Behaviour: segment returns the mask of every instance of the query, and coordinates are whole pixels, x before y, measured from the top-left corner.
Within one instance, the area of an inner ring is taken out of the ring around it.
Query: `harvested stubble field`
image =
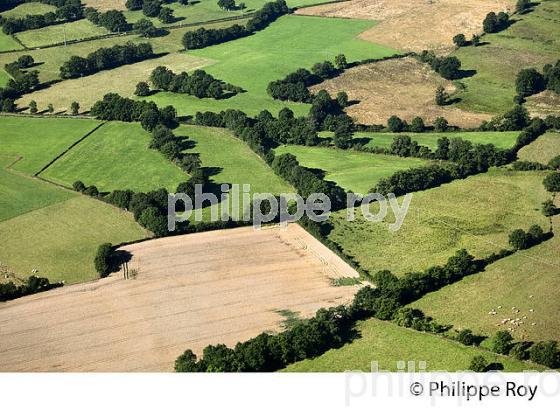
[[[325,88],[332,95],[342,91],[347,92],[350,100],[358,102],[349,106],[346,110],[348,114],[364,124],[385,124],[390,116],[395,115],[410,122],[416,116],[422,117],[427,123],[431,123],[438,117],[445,117],[450,124],[466,128],[479,126],[483,120],[488,120],[492,117],[487,114],[475,113],[449,106],[439,106],[435,104],[435,92],[438,86],[443,86],[450,95],[457,90],[452,82],[444,79],[434,72],[428,65],[424,64],[413,58],[388,60],[359,66],[345,71],[342,75],[310,88],[315,92]]]
[[[553,115],[557,116],[560,115],[560,95],[548,90],[532,96],[528,97],[525,105],[529,112],[533,116],[537,116],[543,118],[549,115]]]
[[[360,19],[379,20],[380,24],[362,33],[359,38],[378,44],[386,45],[400,50],[415,51],[430,49],[440,52],[446,52],[453,49],[452,37],[456,34],[463,33],[469,38],[474,34],[482,32],[482,22],[487,13],[491,11],[498,12],[512,7],[515,2],[511,0],[362,0],[351,0],[347,2],[320,5],[316,7],[300,9],[295,13],[300,14],[328,17],[342,17]]]
[[[100,11],[116,10],[120,10],[122,11],[127,10],[125,5],[127,0],[82,0],[82,4],[86,7],[91,7],[96,9]]]
[[[265,331],[276,331],[282,328],[282,311],[296,312],[302,317],[311,316],[318,308],[340,304],[350,300],[357,287],[333,287],[330,278],[357,277],[357,273],[300,227],[292,223],[286,230],[272,228],[254,231],[252,227],[166,238],[123,247],[133,256],[128,268],[138,271],[136,279],[124,281],[120,272],[100,281],[58,289],[3,304],[0,308],[0,371],[171,371],[176,357],[189,347],[199,354],[207,344],[224,343],[231,346]]]

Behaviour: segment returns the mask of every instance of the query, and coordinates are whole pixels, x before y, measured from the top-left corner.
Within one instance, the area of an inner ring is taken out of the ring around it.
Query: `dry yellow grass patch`
[[[48,104],[53,104],[56,113],[68,111],[73,101],[77,101],[80,105],[80,111],[88,111],[92,105],[106,94],[112,92],[117,93],[124,97],[132,97],[137,83],[141,81],[147,81],[152,70],[161,65],[165,66],[175,71],[188,71],[207,66],[211,61],[207,59],[178,53],[167,55],[163,57],[123,66],[112,70],[103,71],[93,75],[77,79],[67,80],[57,83],[50,87],[24,96],[17,102],[19,107],[24,108],[28,107],[31,100],[35,100],[40,110],[44,110]]]
[[[127,10],[125,5],[127,0],[83,0],[82,3],[87,7],[91,7],[96,9],[100,11],[117,10],[123,10],[121,11]]]
[[[544,118],[549,115],[560,115],[560,95],[548,90],[527,98],[526,108],[530,111],[531,116]]]
[[[490,10],[496,12],[510,8],[515,4],[515,0],[351,0],[347,2],[330,4],[297,10],[298,14],[378,20],[379,24],[359,36],[363,39],[375,43],[386,45],[400,50],[415,51],[430,49],[443,53],[451,50],[453,46],[452,38],[455,34],[464,33],[469,39],[472,34],[481,32],[483,19]]]
[[[292,224],[286,229],[272,228],[256,231],[252,227],[202,233],[154,240],[123,247],[134,256],[129,264],[130,272],[137,271],[136,279],[124,280],[121,273],[116,273],[105,279],[85,284],[70,286],[0,304],[0,371],[172,371],[174,360],[187,348],[193,349],[198,355],[207,344],[225,343],[230,346],[266,331],[280,331],[284,317],[278,311],[287,310],[299,313],[301,317],[309,317],[320,308],[349,302],[358,287],[353,286],[333,287],[330,278],[357,277],[357,273],[298,225]]]
[[[411,58],[404,58],[385,61],[363,65],[347,70],[340,76],[312,87],[312,91],[316,92],[321,89],[326,89],[332,96],[341,91],[347,91],[350,100],[360,101],[359,103],[349,106],[346,110],[348,114],[365,124],[385,124],[389,116],[396,115],[410,122],[414,117],[419,116],[429,123],[441,116],[445,117],[450,124],[465,127],[471,127],[478,126],[484,120],[488,120],[492,117],[486,114],[466,112],[457,108],[436,106],[435,101],[435,90],[441,84],[450,94],[456,90],[452,82],[444,79],[433,71],[429,66]]]

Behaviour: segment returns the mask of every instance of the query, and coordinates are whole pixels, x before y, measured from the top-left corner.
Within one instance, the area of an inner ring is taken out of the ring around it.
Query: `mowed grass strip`
[[[539,137],[537,140],[524,147],[517,153],[520,160],[531,161],[547,164],[551,159],[559,155],[560,155],[560,133],[552,132],[547,132]]]
[[[41,90],[25,95],[17,101],[18,106],[23,109],[29,106],[30,101],[36,101],[40,109],[45,109],[49,104],[53,104],[55,112],[69,112],[72,102],[77,101],[80,105],[80,112],[87,111],[108,92],[117,93],[125,97],[133,97],[137,82],[147,81],[152,71],[159,66],[165,66],[175,71],[193,70],[206,66],[211,61],[201,58],[178,53],[166,55],[160,58],[151,59],[109,70],[102,71],[91,76],[63,81]]]
[[[484,272],[467,277],[459,282],[427,295],[413,305],[435,318],[439,323],[451,323],[457,328],[469,328],[478,333],[490,336],[499,330],[510,330],[517,340],[560,340],[560,324],[557,316],[560,309],[560,300],[557,295],[557,291],[560,286],[560,239],[556,236],[548,241],[531,249],[518,252],[489,266]],[[514,319],[519,318],[521,323],[517,326],[510,323],[501,323],[502,319]],[[556,232],[560,227],[560,216],[555,216],[554,228]],[[488,314],[493,310],[497,311],[496,315]]]
[[[373,147],[390,148],[394,138],[404,135],[410,136],[412,140],[423,146],[427,146],[433,150],[437,149],[437,140],[443,137],[447,137],[448,139],[459,138],[472,142],[474,144],[492,144],[501,149],[507,149],[513,147],[516,141],[519,132],[516,131],[512,132],[468,132],[432,133],[413,133],[405,132],[397,134],[393,133],[355,133],[354,138],[365,141],[367,147]]]
[[[0,154],[0,222],[31,211],[37,209],[72,198],[73,194],[65,190],[52,186],[40,181],[5,168],[16,160],[16,157],[6,156]]]
[[[63,153],[66,149],[101,123],[100,121],[57,118],[38,118],[3,116],[0,120],[0,155],[8,155],[15,158],[19,156],[24,157],[14,165],[12,169],[28,174],[33,174],[37,172],[57,156]]]
[[[458,107],[475,111],[500,114],[513,107],[513,98],[516,94],[515,87],[515,79],[518,71],[524,68],[533,67],[541,71],[544,64],[553,63],[557,60],[560,53],[560,1],[541,1],[527,14],[514,16],[515,23],[500,33],[485,35],[483,39],[484,45],[477,47],[461,47],[453,54],[460,59],[464,70],[474,70],[475,74],[471,77],[459,80],[466,88],[455,95],[460,100]]]
[[[464,248],[476,257],[483,257],[509,247],[508,238],[510,232],[518,228],[527,229],[535,223],[546,229],[549,221],[541,213],[541,203],[550,197],[543,188],[542,181],[546,173],[540,172],[517,172],[501,169],[492,169],[487,173],[452,182],[430,190],[414,193],[405,219],[400,229],[396,232],[389,231],[387,224],[369,222],[362,216],[360,209],[356,209],[356,221],[346,221],[346,209],[330,216],[335,228],[329,237],[341,246],[345,253],[351,256],[366,269],[374,273],[380,270],[388,269],[399,275],[443,264],[458,250]],[[390,210],[385,222],[393,223],[395,219]],[[403,198],[398,198],[400,204]]]
[[[406,158],[346,150],[342,150],[325,147],[312,147],[289,145],[278,147],[275,151],[276,155],[288,153],[295,155],[302,166],[319,169],[325,171],[325,179],[336,183],[344,189],[359,193],[366,194],[381,178],[392,176],[396,171],[428,165],[430,161],[414,158]]]
[[[40,175],[44,178],[68,186],[72,185],[75,181],[80,180],[87,185],[95,185],[102,191],[111,191],[117,189],[130,189],[143,192],[164,187],[173,191],[178,184],[190,178],[186,174],[157,151],[148,148],[152,136],[142,128],[139,123],[131,123],[111,122],[105,124],[59,159]]]
[[[75,283],[94,279],[98,277],[92,262],[98,246],[106,242],[118,243],[137,240],[148,236],[146,232],[134,221],[132,215],[97,200],[77,194],[74,198],[36,210],[0,223],[0,236],[2,243],[0,250],[0,261],[21,276],[29,276],[32,269],[38,269],[40,276],[48,277],[52,281],[64,280],[68,283]]]
[[[426,371],[467,371],[473,356],[483,355],[489,363],[499,362],[504,365],[504,371],[511,372],[517,372],[530,369],[539,369],[539,366],[495,354],[479,348],[465,346],[453,341],[431,334],[400,327],[392,323],[374,319],[358,322],[356,329],[359,333],[358,338],[350,343],[338,349],[332,349],[317,358],[304,360],[288,366],[285,371],[292,372],[339,372],[356,370],[367,372],[372,371],[372,365],[376,362],[380,371],[399,371],[398,362],[414,362],[417,367],[420,360],[426,362]]]
[[[301,67],[310,68],[314,63],[328,59],[332,61],[337,54],[344,53],[350,61],[372,58],[378,58],[394,54],[395,50],[356,39],[357,35],[376,24],[371,21],[297,16],[289,15],[280,18],[266,29],[248,37],[199,50],[187,51],[191,55],[215,60],[216,63],[205,68],[207,72],[222,80],[241,87],[247,91],[225,100],[201,99],[192,96],[170,93],[159,93],[149,98],[160,105],[174,105],[180,114],[193,114],[199,111],[219,111],[234,107],[254,116],[265,108],[275,114],[284,106],[288,106],[299,115],[306,115],[310,105],[283,102],[272,99],[266,92],[267,86],[271,81],[279,79]]]

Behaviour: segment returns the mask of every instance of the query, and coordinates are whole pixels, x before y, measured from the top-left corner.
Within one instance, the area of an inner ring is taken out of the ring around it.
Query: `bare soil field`
[[[120,10],[122,11],[127,10],[125,5],[127,0],[83,0],[82,3],[87,7],[91,7],[96,9],[100,11],[116,10]]]
[[[425,49],[431,49],[437,52],[446,53],[453,49],[452,37],[456,34],[463,33],[469,38],[474,34],[482,31],[482,22],[487,13],[491,11],[497,12],[513,7],[516,1],[510,0],[351,0],[346,2],[322,5],[315,7],[305,8],[297,10],[296,14],[312,15],[327,17],[340,17],[361,19],[380,20],[379,24],[361,34],[360,38],[371,42],[388,46],[401,50],[412,51],[421,51]]]
[[[358,276],[354,270],[299,226],[292,223],[286,230],[276,227],[256,231],[251,227],[164,238],[131,245],[122,248],[133,255],[128,267],[135,279],[124,280],[120,272],[98,281],[63,288],[0,304],[0,371],[172,371],[175,358],[188,348],[199,354],[207,344],[224,343],[231,346],[265,331],[279,331],[282,327],[282,311],[296,312],[301,317],[311,316],[319,308],[347,303],[358,288],[354,286],[334,287],[330,279]]]
[[[435,90],[441,84],[450,95],[456,90],[452,82],[444,79],[433,71],[429,66],[420,62],[413,58],[406,58],[385,61],[363,65],[347,70],[341,75],[311,88],[314,93],[324,88],[332,95],[344,90],[348,93],[350,101],[357,101],[358,103],[350,105],[346,110],[348,114],[365,124],[385,124],[390,116],[395,115],[410,122],[414,117],[419,116],[429,123],[441,116],[445,117],[450,124],[465,127],[476,127],[484,120],[489,120],[491,116],[486,114],[470,112],[447,106],[442,107],[435,104]]]
[[[110,70],[106,70],[86,77],[62,81],[49,87],[30,94],[25,94],[17,103],[20,108],[27,108],[33,99],[37,102],[39,110],[45,110],[48,104],[53,104],[56,113],[69,111],[72,102],[77,101],[80,105],[80,112],[88,111],[96,101],[101,100],[105,94],[110,92],[117,93],[124,97],[132,97],[138,82],[148,80],[151,73],[157,66],[165,66],[177,72],[194,70],[208,65],[211,61],[203,58],[190,56],[182,53],[178,53],[123,66]]]

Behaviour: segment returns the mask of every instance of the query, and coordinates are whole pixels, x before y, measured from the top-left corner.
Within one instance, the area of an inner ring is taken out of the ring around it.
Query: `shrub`
[[[96,270],[102,279],[111,273],[113,265],[113,249],[111,243],[104,243],[98,247],[97,253],[94,259],[94,265]]]
[[[469,370],[473,371],[474,372],[485,372],[487,371],[488,363],[486,359],[482,355],[478,355],[473,357],[469,366]]]
[[[81,181],[75,181],[72,186],[75,191],[79,192],[83,192],[86,188],[85,184]]]
[[[139,82],[136,86],[135,92],[134,94],[141,97],[149,96],[150,94],[150,90],[149,86],[147,82]]]
[[[560,353],[558,349],[558,341],[545,341],[536,343],[530,347],[529,352],[529,356],[532,361],[539,364],[555,369],[560,367]]]
[[[516,78],[516,90],[518,94],[523,97],[529,96],[540,92],[545,89],[545,80],[542,74],[539,73],[536,69],[532,68],[522,69],[518,74]]]
[[[560,155],[558,155],[550,160],[548,163],[548,167],[551,169],[556,170],[560,170]]]
[[[556,173],[549,174],[544,178],[543,183],[544,186],[546,190],[553,193],[557,193],[560,192],[560,172],[556,172]]]
[[[462,47],[466,45],[467,45],[467,41],[465,35],[461,33],[462,34],[458,34],[453,37],[453,43],[458,47]]]
[[[492,351],[499,354],[503,354],[507,355],[510,351],[513,345],[513,338],[511,334],[507,331],[498,331],[495,335],[492,340]]]

